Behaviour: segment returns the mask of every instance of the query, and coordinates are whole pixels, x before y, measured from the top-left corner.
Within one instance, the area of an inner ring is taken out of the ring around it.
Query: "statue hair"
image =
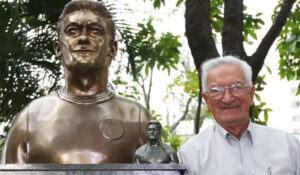
[[[156,120],[150,120],[147,125],[147,127],[152,124],[153,125],[157,125],[158,126],[160,130],[162,130],[162,126],[160,122]]]
[[[93,12],[99,15],[105,19],[108,25],[108,28],[111,36],[111,40],[114,41],[115,41],[115,24],[113,20],[113,18],[111,14],[104,5],[100,2],[89,0],[74,0],[65,5],[65,6],[60,16],[59,15],[58,28],[58,37],[59,37],[62,31],[62,26],[66,16],[71,13],[76,11],[83,10],[88,10]]]
[[[222,65],[235,65],[239,66],[242,70],[244,74],[246,80],[246,84],[249,86],[252,86],[252,79],[251,81],[252,75],[252,70],[248,63],[247,62],[237,58],[233,56],[226,56],[224,57],[218,57],[208,60],[203,63],[201,67],[202,73],[201,81],[202,81],[203,92],[207,91],[207,76],[209,71]]]

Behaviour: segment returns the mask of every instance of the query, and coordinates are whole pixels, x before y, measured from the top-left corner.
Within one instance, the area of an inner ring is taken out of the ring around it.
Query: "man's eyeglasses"
[[[224,97],[225,91],[225,89],[229,89],[229,90],[232,95],[237,97],[243,95],[245,93],[245,89],[249,87],[249,86],[243,83],[239,82],[232,84],[231,85],[226,87],[218,86],[212,86],[208,91],[208,95],[210,99],[222,99],[220,98]]]

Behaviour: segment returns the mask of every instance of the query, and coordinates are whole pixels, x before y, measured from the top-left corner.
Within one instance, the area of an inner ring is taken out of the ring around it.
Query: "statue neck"
[[[156,139],[158,140],[149,140],[149,142],[150,146],[156,147],[154,146],[160,146],[162,143],[161,139]]]
[[[108,67],[107,67],[103,69],[90,69],[86,70],[78,69],[70,70],[66,68],[65,69],[66,89],[67,93],[69,93],[75,96],[91,96],[96,95],[105,91],[106,91],[108,82]]]

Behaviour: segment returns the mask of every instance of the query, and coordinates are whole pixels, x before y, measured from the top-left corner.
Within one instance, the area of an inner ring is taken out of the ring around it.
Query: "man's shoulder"
[[[253,123],[252,124],[253,132],[259,134],[277,135],[291,135],[285,131],[281,130],[280,129],[267,126],[257,124]]]
[[[253,123],[252,125],[253,131],[252,129],[252,134],[254,134],[254,137],[261,137],[261,138],[269,140],[271,143],[273,139],[274,141],[275,142],[280,142],[280,141],[289,143],[292,142],[297,142],[296,138],[291,134],[285,131],[281,130],[277,128],[274,128]]]
[[[211,139],[215,126],[212,126],[204,130],[198,134],[189,138],[189,140],[183,145],[182,146],[180,150],[182,151],[186,150],[195,149],[200,149],[204,147],[205,147],[205,145],[209,143],[210,138]],[[195,146],[196,145],[198,146]]]

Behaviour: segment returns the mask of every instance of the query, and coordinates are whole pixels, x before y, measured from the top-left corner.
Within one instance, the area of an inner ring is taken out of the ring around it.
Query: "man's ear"
[[[110,46],[109,54],[108,54],[111,58],[115,56],[117,52],[118,46],[117,42],[115,41],[113,41],[111,42],[109,48]]]
[[[63,54],[62,53],[61,45],[59,41],[56,41],[54,44],[55,55],[58,57],[62,57]]]
[[[255,90],[255,86],[254,85],[250,87],[250,95],[251,105],[255,104],[254,103],[254,98]]]
[[[209,104],[208,94],[206,92],[202,92],[202,96],[204,99],[207,105],[208,110],[210,110],[210,102]]]

